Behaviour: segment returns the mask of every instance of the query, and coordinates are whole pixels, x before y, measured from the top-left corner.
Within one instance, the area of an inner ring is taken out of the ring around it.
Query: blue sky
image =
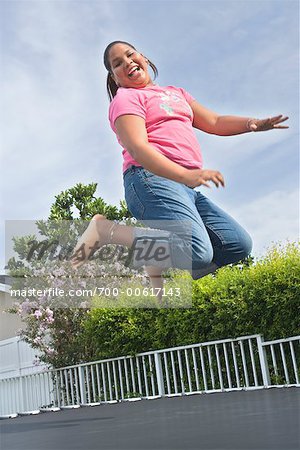
[[[253,254],[260,257],[273,242],[299,239],[299,68],[299,4],[297,0],[262,0],[136,1],[58,0],[2,1],[1,6],[1,138],[1,255],[0,270],[3,274],[4,258],[4,221],[47,219],[54,196],[78,183],[98,182],[97,194],[110,204],[118,204],[123,197],[121,150],[109,125],[107,114],[109,105],[105,87],[106,73],[102,63],[102,53],[110,41],[119,39],[131,42],[157,65],[159,71],[158,84],[182,86],[205,106],[219,113],[263,118],[280,113],[290,116],[289,130],[247,134],[233,137],[217,137],[196,131],[203,152],[205,167],[220,170],[224,175],[227,187],[223,190],[203,189],[207,195],[244,225],[252,236],[254,243]]]

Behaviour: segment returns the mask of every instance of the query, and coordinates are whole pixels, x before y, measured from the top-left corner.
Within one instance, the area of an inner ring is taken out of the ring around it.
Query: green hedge
[[[193,282],[192,307],[184,309],[97,309],[91,310],[83,324],[83,330],[79,338],[87,350],[86,361],[132,354],[145,351],[212,340],[259,333],[267,339],[276,339],[300,334],[300,250],[296,242],[285,246],[277,246],[268,251],[266,256],[251,266],[229,266],[219,269],[215,276],[209,275],[202,279]]]

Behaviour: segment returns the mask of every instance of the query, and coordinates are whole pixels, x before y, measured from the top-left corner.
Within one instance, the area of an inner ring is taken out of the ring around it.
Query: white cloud
[[[89,24],[95,25],[94,13],[101,13],[102,24],[93,30],[93,38],[100,37],[108,16],[111,21],[110,9],[106,2],[85,5],[81,4],[85,22],[80,15],[72,13],[69,2],[19,2],[14,11],[15,26],[11,53],[6,54],[6,63],[3,82],[4,92],[1,97],[4,112],[2,120],[4,148],[3,155],[6,167],[2,177],[2,183],[6,198],[10,198],[12,203],[19,203],[20,195],[26,191],[29,198],[34,195],[34,202],[21,202],[12,214],[32,217],[32,213],[43,214],[49,209],[49,202],[45,202],[45,195],[57,193],[60,189],[72,186],[77,181],[95,180],[95,174],[97,167],[101,174],[101,162],[111,155],[113,137],[109,130],[107,118],[108,103],[105,90],[100,88],[105,85],[104,74],[100,70],[98,49],[94,42],[93,51],[86,51],[87,41],[91,40]],[[5,217],[11,209],[11,204],[5,203]],[[31,190],[38,183],[38,198]],[[86,40],[86,44],[81,47],[80,39]],[[45,206],[41,209],[36,207],[44,202]],[[13,178],[18,182],[11,184]]]
[[[280,191],[276,191],[272,193],[253,200],[253,202],[248,202],[243,206],[240,205],[236,210],[231,211],[232,215],[243,224],[252,237],[253,241],[253,254],[256,256],[262,256],[268,248],[274,243],[292,241],[299,241],[300,237],[299,232],[299,191],[295,190],[290,192]]]

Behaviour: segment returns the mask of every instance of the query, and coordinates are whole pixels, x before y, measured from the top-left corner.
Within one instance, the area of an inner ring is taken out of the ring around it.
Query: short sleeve
[[[123,115],[130,114],[136,115],[146,119],[146,112],[145,101],[143,96],[139,90],[131,88],[119,88],[116,95],[112,101],[109,108],[109,119],[112,129],[115,130],[114,124],[117,118]]]
[[[183,88],[179,88],[179,89],[182,93],[188,103],[191,104],[194,100],[195,102],[195,98],[189,93],[184,89]]]

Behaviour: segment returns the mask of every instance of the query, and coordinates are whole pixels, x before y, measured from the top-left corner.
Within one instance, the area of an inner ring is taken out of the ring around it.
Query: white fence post
[[[85,367],[82,366],[78,367],[79,375],[79,388],[81,404],[85,404],[87,401],[86,397],[85,380],[85,375],[84,368]]]
[[[23,379],[21,376],[19,379],[19,405],[21,411],[25,411],[25,403],[26,405],[25,398],[25,393],[23,387]]]
[[[165,394],[164,382],[163,375],[161,360],[161,356],[160,353],[155,352],[154,354],[155,366],[157,382],[158,390],[158,395],[160,396],[164,396]]]
[[[270,384],[270,378],[269,371],[266,354],[265,347],[262,345],[263,341],[263,337],[260,335],[257,336],[257,341],[258,351],[261,369],[262,374],[263,384],[264,387],[268,387]]]

